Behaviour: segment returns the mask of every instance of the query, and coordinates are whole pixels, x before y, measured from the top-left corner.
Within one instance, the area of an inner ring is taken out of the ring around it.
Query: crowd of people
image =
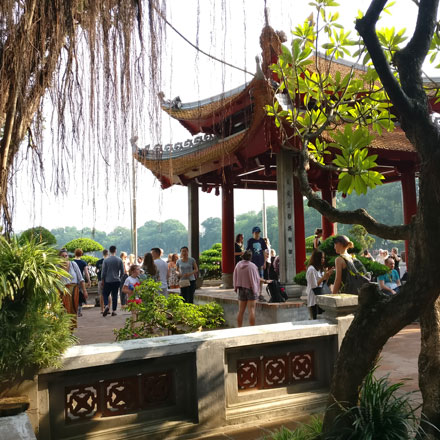
[[[65,260],[64,267],[68,275],[62,280],[70,294],[62,297],[65,309],[75,317],[72,325],[76,327],[76,318],[82,316],[82,306],[87,300],[93,271],[98,280],[98,290],[102,316],[116,316],[118,301],[124,309],[136,286],[146,279],[152,279],[160,283],[160,293],[166,296],[169,289],[180,289],[180,294],[186,303],[193,303],[198,269],[196,260],[189,255],[188,246],[183,246],[180,250],[180,254],[172,253],[168,255],[168,262],[163,259],[163,252],[160,248],[154,247],[142,257],[122,252],[117,256],[116,246],[110,246],[109,250],[104,250],[102,257],[93,269],[82,259],[83,253],[81,249],[75,249],[73,260],[69,260],[69,255],[66,249],[61,249],[59,255]],[[237,326],[242,327],[244,312],[248,309],[249,325],[255,325],[256,301],[267,302],[263,292],[263,285],[279,278],[279,257],[271,246],[269,238],[261,238],[261,229],[256,225],[252,230],[252,235],[245,244],[243,233],[237,234],[234,253],[235,265],[233,276],[233,287],[238,296],[239,308],[237,318]],[[310,311],[310,318],[315,320],[321,311],[316,303],[316,294],[344,292],[348,274],[352,269],[354,260],[349,251],[353,244],[348,237],[341,235],[333,239],[335,252],[338,256],[334,262],[334,267],[326,267],[325,255],[319,248],[322,236],[322,229],[318,228],[315,232],[313,251],[309,261],[306,273],[307,287],[307,305]],[[390,252],[379,248],[375,260],[387,266],[390,270],[376,279],[383,294],[392,295],[398,293],[406,275],[401,278],[400,270],[404,264],[404,255],[399,255],[398,249],[393,247]],[[367,249],[363,254],[364,258],[375,259]],[[329,286],[329,279],[334,272],[334,280]]]
[[[189,255],[188,246],[183,246],[180,250],[180,256],[176,253],[168,254],[168,262],[162,258],[163,252],[160,248],[154,247],[142,257],[122,252],[117,256],[116,246],[111,246],[103,251],[102,258],[97,261],[93,274],[97,276],[101,311],[103,317],[117,315],[118,299],[121,307],[125,308],[136,286],[146,279],[152,279],[160,283],[160,294],[167,296],[169,288],[173,289],[180,288],[180,294],[186,302],[193,303],[198,271],[196,260]],[[67,249],[61,249],[59,254],[65,261],[64,268],[69,275],[61,280],[70,293],[62,296],[63,303],[68,313],[74,315],[73,326],[76,327],[76,318],[82,316],[82,306],[88,298],[87,288],[91,286],[92,268],[82,259],[83,253],[81,249],[75,249],[73,260],[69,260],[69,255]]]
[[[322,234],[322,230],[317,229],[315,233],[314,249],[309,261],[306,274],[307,286],[307,304],[309,308],[311,319],[315,319],[321,311],[316,303],[316,295],[327,293],[351,293],[344,290],[351,272],[359,272],[357,267],[364,266],[348,251],[355,246],[348,237],[342,235],[338,236],[333,239],[334,248],[337,255],[334,267],[326,267],[325,262],[325,256],[323,252],[319,250],[319,244],[318,240]],[[377,254],[375,260],[368,250],[363,251],[363,256],[368,259],[376,261],[387,266],[389,271],[375,279],[371,278],[371,281],[377,281],[379,289],[386,295],[393,295],[399,293],[402,283],[407,275],[405,271],[401,279],[399,268],[403,261],[402,254],[400,256],[397,248],[394,246],[389,254],[387,250],[380,249],[373,253]],[[335,272],[334,282],[330,287],[327,283],[330,277]],[[367,274],[364,267],[363,273]]]

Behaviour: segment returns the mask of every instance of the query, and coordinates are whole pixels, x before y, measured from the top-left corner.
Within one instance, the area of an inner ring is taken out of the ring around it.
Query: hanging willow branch
[[[155,97],[161,82],[159,65],[162,36],[162,23],[151,9],[164,10],[164,1],[161,7],[155,0],[146,2],[149,21],[144,19],[142,0],[1,0],[0,6],[0,209],[6,231],[12,228],[11,207],[11,174],[17,154],[27,133],[33,133],[32,148],[39,159],[43,145],[42,132],[48,112],[43,103],[44,96],[50,96],[52,139],[54,163],[49,165],[53,172],[52,183],[56,191],[65,189],[68,173],[75,173],[87,188],[94,188],[99,177],[97,162],[102,160],[115,166],[116,175],[124,173],[125,153],[132,130],[140,124],[145,106],[143,93],[144,85],[148,82],[150,121],[159,120],[153,116],[159,112]],[[150,64],[148,79],[144,71],[144,56],[146,50]]]

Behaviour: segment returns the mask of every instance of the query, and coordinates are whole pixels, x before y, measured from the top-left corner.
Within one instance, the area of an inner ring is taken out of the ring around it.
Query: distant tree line
[[[401,188],[399,181],[378,187],[374,192],[374,197],[371,192],[364,196],[353,196],[337,199],[337,205],[342,209],[356,209],[361,207],[366,208],[379,222],[399,224],[403,222]],[[180,247],[188,244],[187,228],[178,220],[170,219],[163,222],[148,221],[142,226],[138,228],[138,246],[139,254],[142,254],[156,246],[162,248],[165,254],[179,251]],[[119,251],[131,252],[131,236],[129,228],[119,227],[108,233],[92,228],[77,229],[76,227],[66,226],[67,227],[54,229],[50,232],[56,237],[57,246],[61,246],[74,239],[80,237],[92,238],[107,248],[111,245],[116,245]],[[221,219],[216,217],[209,217],[201,223],[200,244],[200,252],[210,249],[214,243],[221,243]],[[235,234],[242,233],[247,241],[254,226],[262,226],[262,210],[252,211],[236,216],[235,223]],[[276,206],[270,206],[266,209],[268,237],[274,249],[279,250],[278,235],[278,212]],[[317,227],[321,227],[321,216],[317,211],[305,205],[304,209],[306,237],[312,235]],[[374,237],[376,241],[374,247],[391,247],[392,243],[384,242],[381,238]],[[338,233],[347,234],[352,225],[338,225]]]

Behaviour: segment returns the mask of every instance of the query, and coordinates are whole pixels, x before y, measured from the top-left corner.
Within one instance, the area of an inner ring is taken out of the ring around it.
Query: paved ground
[[[420,348],[420,331],[418,323],[408,326],[388,341],[382,353],[380,364],[377,375],[382,376],[388,374],[391,382],[404,382],[404,391],[416,391],[412,399],[418,403],[421,399],[418,388],[417,358]],[[93,307],[95,297],[91,295],[88,306],[83,309],[83,316],[78,319],[78,329],[74,332],[82,344],[90,344],[102,342],[111,342],[115,340],[113,329],[122,327],[130,314],[119,310],[118,306],[117,316],[110,316],[102,317],[99,307]],[[261,439],[270,432],[282,426],[292,429],[297,425],[298,421],[283,420],[273,422],[268,424],[254,425],[250,428],[236,428],[232,431],[226,430],[213,436],[203,438],[209,440],[238,440]]]

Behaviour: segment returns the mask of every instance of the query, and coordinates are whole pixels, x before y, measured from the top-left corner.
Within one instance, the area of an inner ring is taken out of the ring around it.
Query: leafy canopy
[[[20,236],[20,243],[25,243],[25,241],[31,241],[33,238],[37,242],[41,242],[46,244],[49,246],[56,244],[56,239],[54,235],[50,231],[45,228],[41,226],[30,228],[22,232]]]
[[[72,240],[70,242],[66,243],[64,247],[70,252],[74,252],[76,248],[77,249],[81,249],[84,252],[102,251],[103,250],[103,246],[97,242],[89,238],[80,238]]]
[[[277,62],[270,67],[280,80],[277,94],[284,94],[290,104],[282,106],[275,98],[272,105],[266,105],[266,112],[275,119],[275,123],[281,130],[284,136],[284,147],[294,149],[298,144],[298,139],[307,152],[307,159],[320,167],[327,167],[338,174],[338,191],[348,195],[354,191],[359,195],[382,184],[384,178],[377,170],[376,155],[369,154],[369,148],[375,136],[395,129],[395,120],[389,99],[381,83],[359,34],[353,35],[338,23],[339,14],[330,11],[339,4],[331,0],[317,0],[308,4],[315,8],[316,23],[311,16],[292,31],[293,38],[290,47],[283,46]],[[378,30],[379,41],[392,67],[394,54],[405,40],[405,29],[399,30],[392,28]],[[348,56],[354,66],[350,69],[335,62]],[[431,61],[435,60],[435,52],[440,46],[438,38],[433,40]],[[395,77],[399,80],[398,73],[394,70]]]

